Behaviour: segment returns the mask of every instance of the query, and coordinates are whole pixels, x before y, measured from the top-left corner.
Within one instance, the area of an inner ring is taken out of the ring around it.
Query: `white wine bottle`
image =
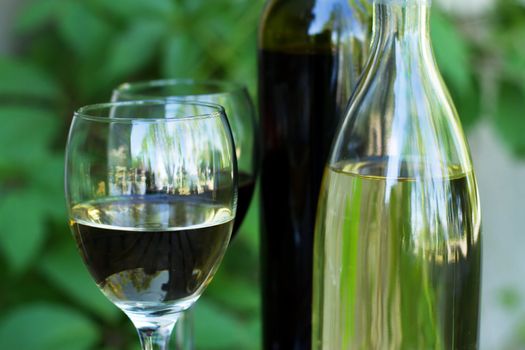
[[[312,349],[335,350],[351,349],[376,350],[478,349],[481,244],[479,199],[468,148],[457,113],[442,80],[433,57],[429,36],[430,0],[374,0],[372,50],[364,74],[351,100],[343,123],[333,146],[323,181],[316,223],[314,258],[313,324]]]

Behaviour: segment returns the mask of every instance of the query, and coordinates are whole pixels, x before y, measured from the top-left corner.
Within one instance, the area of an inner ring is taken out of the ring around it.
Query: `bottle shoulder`
[[[375,61],[372,56],[354,93],[345,114],[343,125],[334,145],[331,159],[332,163],[347,159],[364,159],[382,157],[389,157],[393,159],[411,159],[415,157],[429,164],[428,169],[436,169],[435,164],[442,164],[443,168],[454,167],[466,172],[472,169],[469,149],[454,104],[431,55],[420,61],[406,56],[398,56],[394,53],[390,56],[383,56]]]

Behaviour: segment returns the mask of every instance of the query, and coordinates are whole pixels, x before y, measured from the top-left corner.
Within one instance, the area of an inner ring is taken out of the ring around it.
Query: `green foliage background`
[[[125,81],[179,77],[232,79],[246,84],[253,95],[256,87],[256,37],[257,23],[263,4],[262,0],[33,0],[27,2],[16,18],[17,54],[0,58],[0,288],[0,349],[33,350],[138,349],[138,340],[128,320],[101,295],[88,275],[77,254],[68,229],[63,194],[63,149],[72,112],[81,105],[108,100],[113,87]],[[457,19],[435,8],[432,20],[432,32],[437,59],[466,127],[470,127],[482,117],[489,118],[511,152],[525,157],[525,107],[525,3],[518,0],[499,0],[495,9],[483,17],[472,20]],[[198,349],[260,349],[260,307],[258,283],[258,236],[257,207],[254,203],[237,239],[231,248],[216,278],[196,307],[196,332]],[[525,322],[511,343],[525,348]]]

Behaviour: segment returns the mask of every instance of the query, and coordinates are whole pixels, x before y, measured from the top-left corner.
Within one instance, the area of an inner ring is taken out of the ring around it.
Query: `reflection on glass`
[[[253,105],[248,93],[243,86],[230,82],[214,80],[207,80],[175,79],[173,80],[163,80],[122,84],[121,86],[114,90],[112,100],[117,101],[128,101],[144,99],[156,99],[211,102],[223,106],[233,133],[239,173],[239,196],[237,216],[235,221],[233,235],[235,236],[246,214],[254,192],[259,156],[259,139]],[[184,151],[191,152],[192,150],[182,145]]]

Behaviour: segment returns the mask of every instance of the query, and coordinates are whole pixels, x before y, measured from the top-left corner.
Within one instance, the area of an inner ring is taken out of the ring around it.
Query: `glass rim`
[[[132,82],[126,82],[116,87],[113,91],[114,93],[127,94],[125,93],[131,94],[139,99],[143,98],[147,99],[152,98],[175,98],[179,97],[183,98],[189,96],[208,96],[219,95],[227,93],[232,93],[238,91],[243,91],[246,89],[244,85],[231,80],[209,79],[175,78],[177,79],[165,79],[151,80]],[[149,89],[171,87],[176,87],[178,86],[210,86],[218,89],[215,91],[205,91],[186,94],[161,96],[157,94],[148,94]]]
[[[225,117],[225,111],[224,107],[216,103],[184,100],[177,100],[173,99],[167,100],[158,99],[156,100],[139,100],[115,102],[109,102],[86,105],[79,108],[74,112],[74,118],[78,118],[87,120],[112,123],[123,122],[134,122],[138,121],[145,122],[156,122],[163,121],[167,122],[182,121],[220,117]],[[117,107],[145,107],[150,106],[157,107],[170,105],[179,106],[185,105],[209,108],[213,110],[209,113],[182,114],[178,114],[168,117],[117,117],[111,118],[110,114],[102,116],[90,113],[92,111],[97,111],[110,110]]]

